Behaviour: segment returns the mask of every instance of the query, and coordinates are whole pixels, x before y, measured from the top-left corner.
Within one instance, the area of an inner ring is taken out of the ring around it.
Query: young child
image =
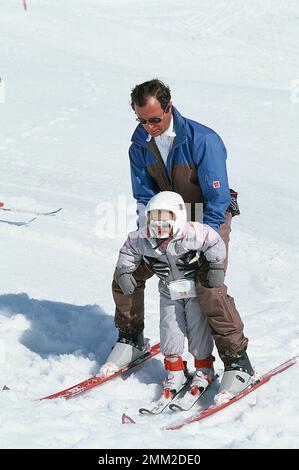
[[[208,277],[211,287],[216,287],[224,281],[224,270],[222,264],[226,255],[225,244],[217,232],[210,227],[196,222],[187,222],[187,216],[185,204],[181,196],[174,192],[165,191],[157,194],[149,202],[146,208],[147,226],[129,234],[127,239],[120,251],[117,263],[116,276],[117,283],[125,295],[131,295],[137,285],[132,273],[138,268],[142,258],[150,268],[152,259],[159,260],[164,268],[159,274],[160,312],[160,340],[161,352],[165,356],[164,363],[167,375],[163,385],[163,393],[165,398],[169,398],[181,389],[186,380],[185,365],[182,359],[184,348],[185,337],[187,337],[189,351],[194,357],[194,363],[196,370],[191,386],[192,393],[196,394],[205,390],[213,378],[214,373],[212,352],[213,348],[213,340],[207,319],[200,310],[196,292],[195,280],[184,276],[184,272],[178,269],[177,262],[182,255],[191,252],[204,255],[210,263],[210,269]],[[121,368],[127,345],[120,345],[120,354],[114,349],[111,356],[101,370],[102,374],[111,373]]]

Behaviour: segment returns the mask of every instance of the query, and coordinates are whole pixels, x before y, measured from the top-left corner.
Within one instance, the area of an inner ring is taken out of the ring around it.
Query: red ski
[[[247,395],[266,383],[274,376],[283,372],[296,363],[298,355],[280,365],[274,369],[264,374],[251,385],[246,389],[242,392],[238,394],[228,401],[218,405],[213,405],[206,409],[201,410],[197,413],[190,417],[166,426],[161,429],[166,430],[176,430],[181,428],[186,425],[202,420],[218,412],[234,403]]]
[[[163,430],[177,430],[187,425],[204,419],[218,412],[234,403],[255,390],[261,386],[266,383],[274,376],[278,374],[283,372],[296,363],[298,356],[296,356],[280,365],[274,369],[264,374],[246,389],[228,401],[218,405],[211,405],[210,407],[200,410],[192,416],[173,423],[161,428]],[[122,418],[122,423],[125,424],[129,423],[132,424],[136,424],[136,422],[129,416],[123,413]]]
[[[139,358],[114,374],[103,378],[103,377],[94,376],[72,387],[39,399],[44,400],[50,399],[61,398],[68,399],[73,397],[86,391],[103,384],[108,381],[115,378],[136,367],[160,353],[160,342],[151,347],[149,351]]]

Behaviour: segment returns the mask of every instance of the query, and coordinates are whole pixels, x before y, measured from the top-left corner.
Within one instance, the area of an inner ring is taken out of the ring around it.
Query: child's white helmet
[[[172,231],[173,236],[175,237],[179,236],[182,232],[186,224],[187,220],[187,213],[184,201],[180,194],[170,191],[162,191],[151,198],[146,207],[145,212],[148,222],[149,220],[149,212],[155,210],[165,210],[174,213],[174,223]],[[157,237],[151,231],[150,226],[149,228],[150,232],[152,236]]]

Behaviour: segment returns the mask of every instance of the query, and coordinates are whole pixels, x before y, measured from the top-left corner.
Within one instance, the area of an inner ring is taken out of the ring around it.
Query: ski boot
[[[190,392],[193,396],[197,396],[202,394],[210,384],[214,377],[214,370],[213,363],[215,360],[214,356],[210,355],[207,359],[195,359],[194,363],[196,370],[193,378],[191,384]]]
[[[245,348],[238,353],[237,357],[228,362],[225,367],[220,386],[216,400],[218,404],[219,403],[227,401],[245,389],[253,382],[254,376],[254,371],[252,367]]]
[[[111,375],[129,364],[145,354],[149,349],[149,344],[144,339],[143,332],[134,334],[130,334],[120,331],[119,332],[119,337],[106,360],[105,364],[102,366],[98,375],[101,376],[106,376]]]
[[[188,377],[186,366],[186,362],[182,360],[182,356],[170,355],[165,356],[164,362],[164,366],[167,373],[167,377],[163,380],[163,394],[164,398],[169,399],[176,395],[186,382]]]

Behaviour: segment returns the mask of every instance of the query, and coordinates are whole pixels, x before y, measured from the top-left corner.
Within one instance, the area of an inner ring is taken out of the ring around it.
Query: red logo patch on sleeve
[[[218,181],[213,181],[213,187],[216,188],[220,188],[220,182]]]

